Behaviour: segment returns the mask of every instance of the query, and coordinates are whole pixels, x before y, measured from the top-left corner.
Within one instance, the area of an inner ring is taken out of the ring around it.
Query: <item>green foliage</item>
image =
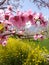
[[[27,43],[23,42],[22,40],[13,38],[9,38],[8,43],[5,47],[4,47],[0,45],[0,65],[49,65],[46,61],[46,60],[42,54],[47,52],[43,51],[45,50],[40,49],[40,47],[39,46],[35,47],[34,43],[32,48],[32,46],[31,46]]]
[[[33,42],[37,47],[39,44],[40,48],[41,48],[45,47],[49,52],[49,39],[47,37],[46,39],[40,40],[36,40],[36,41],[32,39],[30,39],[30,41],[27,39],[21,40],[24,42],[29,43],[33,48]]]

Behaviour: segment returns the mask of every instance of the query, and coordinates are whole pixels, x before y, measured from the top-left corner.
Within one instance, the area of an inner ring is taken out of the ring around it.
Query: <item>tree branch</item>
[[[2,2],[0,2],[0,6],[4,4],[6,0],[2,0]]]
[[[42,0],[29,0],[31,1],[37,5],[39,7],[45,7],[49,8],[49,0],[48,1]]]

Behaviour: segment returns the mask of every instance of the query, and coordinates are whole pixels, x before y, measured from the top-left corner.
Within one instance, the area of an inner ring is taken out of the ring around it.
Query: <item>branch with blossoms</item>
[[[5,10],[7,11],[1,10],[0,11],[0,45],[1,43],[4,47],[7,43],[8,38],[12,35],[16,35],[15,34],[20,38],[22,36],[26,37],[25,36],[24,34],[25,32],[25,28],[27,25],[26,25],[29,21],[30,23],[31,27],[33,25],[37,27],[38,26],[37,22],[41,23],[38,25],[45,27],[47,24],[47,20],[45,20],[44,15],[43,17],[42,13],[34,13],[30,10],[26,12],[27,11],[23,12],[17,11],[15,15],[13,14],[11,6],[10,6]],[[34,35],[34,39],[37,38],[35,39],[39,38],[42,38],[44,36],[40,35],[36,35],[35,37]],[[29,26],[30,25],[28,25],[28,26]],[[29,36],[28,35],[28,37],[29,37]]]
[[[49,0],[45,1],[47,0],[29,0],[31,1],[37,5],[39,7],[37,8],[45,7],[49,8]]]

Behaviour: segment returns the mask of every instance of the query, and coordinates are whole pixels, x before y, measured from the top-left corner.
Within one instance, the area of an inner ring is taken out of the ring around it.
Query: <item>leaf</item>
[[[2,24],[0,24],[0,30],[5,26]]]

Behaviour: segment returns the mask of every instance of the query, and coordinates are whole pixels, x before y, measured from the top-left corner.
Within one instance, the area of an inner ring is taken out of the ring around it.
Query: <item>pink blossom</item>
[[[24,33],[24,31],[19,31],[18,33],[19,35],[23,35]]]
[[[41,39],[42,40],[43,39],[43,35],[41,34],[37,34],[33,36],[34,40]]]
[[[4,47],[7,43],[8,36],[1,36],[0,39],[0,45],[1,43]]]
[[[43,39],[43,35],[41,33],[40,35],[39,33],[38,38]]]
[[[42,20],[44,20],[43,14],[41,12],[39,15],[39,19]]]
[[[11,11],[8,9],[6,9],[5,14],[10,15],[8,16],[12,15],[12,11]]]
[[[24,12],[21,16],[21,20],[22,26],[25,26],[26,22],[30,21],[28,20],[28,16],[27,12]]]
[[[32,12],[33,11],[28,11],[28,21],[30,21],[32,25],[35,25],[36,23],[37,22],[33,19],[34,15]]]
[[[2,23],[6,25],[4,26],[9,25],[12,25],[12,22],[10,22],[7,20],[6,20]],[[7,27],[8,27],[9,26],[7,26]]]
[[[38,38],[38,34],[37,34],[33,36],[34,40],[37,40]]]
[[[39,15],[41,14],[38,13],[34,13],[33,16],[34,19],[37,20],[39,19]]]
[[[18,14],[20,15],[12,16],[10,17],[9,21],[11,21],[13,25],[19,28],[19,29],[24,26],[25,26],[26,20],[27,22],[27,18],[26,14],[20,14],[22,15]]]
[[[2,46],[6,46],[7,42],[5,39],[2,43]]]
[[[33,12],[30,10],[27,12],[29,20],[32,20],[33,18]]]
[[[10,5],[6,8],[11,11],[12,11],[12,6]]]
[[[21,12],[19,11],[18,10],[17,15],[13,16],[15,15],[13,15],[9,17],[9,21],[12,22],[13,26],[20,28],[21,28],[22,22],[21,23],[21,19],[20,15],[21,17]]]
[[[9,15],[5,14],[5,20],[9,20]]]
[[[20,28],[21,26],[20,27],[21,23],[19,16],[12,16],[14,17],[10,17],[9,21],[12,22],[13,26]]]
[[[47,25],[47,21],[43,21],[45,20],[41,21],[40,20],[40,25],[44,27]]]
[[[9,20],[9,17],[13,15],[12,11],[12,7],[10,6],[9,5],[4,14],[5,20]]]
[[[33,13],[33,17],[31,21],[32,25],[36,25],[36,22],[35,17],[36,13],[37,12]]]

